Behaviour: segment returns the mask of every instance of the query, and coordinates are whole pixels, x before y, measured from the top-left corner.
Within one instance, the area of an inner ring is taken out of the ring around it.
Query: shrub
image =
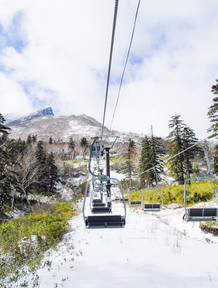
[[[196,183],[193,182],[191,186],[187,185],[186,188],[187,193],[186,200],[187,205],[192,205],[196,203],[209,201],[210,200],[215,196],[215,191],[213,186],[211,182],[203,181]],[[165,188],[161,191],[164,201],[165,204],[175,203],[184,204],[184,185],[179,185],[181,186],[170,186]]]
[[[53,247],[59,243],[63,236],[69,229],[68,219],[75,215],[74,206],[67,202],[60,202],[53,205],[46,205],[44,209],[39,210],[33,213],[20,218],[13,219],[9,222],[2,223],[0,227],[0,254],[1,259],[0,268],[0,279],[5,278],[8,274],[14,281],[26,271],[26,267],[28,267],[29,271],[33,271],[39,264],[44,252],[48,249]]]

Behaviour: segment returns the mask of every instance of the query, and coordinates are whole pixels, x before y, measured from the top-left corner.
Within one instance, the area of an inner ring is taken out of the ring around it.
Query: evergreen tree
[[[72,154],[72,159],[74,159],[74,153],[75,147],[75,143],[71,137],[68,145],[68,148],[71,150],[73,155]]]
[[[172,130],[168,136],[169,142],[169,153],[170,157],[174,157],[168,162],[170,163],[170,167],[171,173],[172,175],[179,184],[183,184],[184,182],[184,175],[185,171],[184,164],[184,153],[178,154],[183,151],[183,131],[184,125],[183,120],[180,119],[181,115],[176,115],[172,117],[169,124],[169,128],[172,128]]]
[[[71,137],[68,145],[69,149],[71,149],[73,151],[75,148],[75,143]]]
[[[26,143],[28,144],[26,145],[30,145],[32,141],[32,139],[31,135],[28,135]]]
[[[212,132],[212,135],[211,133],[210,138],[218,136],[218,98],[217,96],[213,98],[213,105],[210,106],[207,115],[210,120],[211,124],[212,123],[211,127],[206,131],[208,132]],[[212,86],[211,91],[214,95],[217,95],[218,93],[218,79],[216,79],[217,84]]]
[[[185,179],[185,174],[189,178],[191,177],[191,173],[193,173],[193,169],[192,165],[191,160],[193,160],[195,155],[200,149],[195,145],[198,141],[193,130],[185,124],[183,120],[180,119],[181,115],[176,115],[171,118],[169,126],[172,130],[167,138],[170,140],[169,145],[169,155],[173,158],[169,160],[170,166],[171,174],[179,184],[183,184]]]
[[[32,135],[32,142],[36,142],[37,138],[37,135]]]
[[[183,150],[185,150],[183,154],[184,154],[184,164],[185,172],[187,176],[187,178],[189,178],[191,177],[191,173],[193,173],[193,169],[192,165],[191,160],[193,160],[195,155],[199,150],[197,146],[193,146],[194,145],[198,142],[198,140],[195,136],[195,134],[193,130],[187,126],[185,126],[183,130]],[[192,145],[193,147],[189,149],[187,148],[191,147]],[[191,183],[192,182],[188,183],[191,184]]]
[[[133,175],[133,173],[135,169],[134,162],[133,163],[133,158],[135,154],[135,142],[131,139],[129,139],[129,143],[126,155],[125,154],[126,159],[125,163],[124,170],[127,176],[128,179],[129,177],[130,181]],[[130,185],[131,187],[131,184]]]
[[[9,202],[11,197],[10,192],[11,194],[11,186],[10,184],[12,180],[10,176],[8,175],[8,171],[10,168],[11,162],[8,143],[10,143],[10,141],[8,141],[7,136],[9,133],[10,128],[9,128],[4,125],[5,120],[1,113],[0,115],[0,214],[1,216],[2,212],[3,205]]]
[[[158,183],[161,179],[161,176],[160,176],[163,172],[163,161],[161,158],[162,154],[163,156],[162,150],[163,146],[161,142],[160,143],[160,138],[154,136],[153,133],[153,127],[150,139],[150,143],[152,154],[150,161],[152,165],[152,167],[155,167],[155,170],[152,171],[152,178],[150,179],[151,183],[155,183],[155,185],[158,185]]]
[[[43,143],[42,141],[38,141],[36,149],[35,156],[39,164],[40,164],[44,165],[46,161],[46,154],[43,147]]]
[[[53,144],[53,141],[51,136],[49,139],[49,144]]]
[[[5,120],[2,114],[0,112],[0,137],[2,138],[5,134],[8,135],[10,130],[10,128],[5,126],[3,123],[5,122]]]
[[[88,147],[88,142],[86,138],[84,137],[83,137],[80,142],[80,145],[83,149],[83,159],[85,156],[85,154]]]
[[[214,155],[214,173],[217,174],[218,172],[218,143],[216,146],[215,144],[214,150],[215,148]]]
[[[140,174],[140,178],[142,182],[147,181],[147,182],[149,186],[155,185],[159,184],[156,182],[161,179],[160,174],[163,173],[163,162],[160,158],[162,154],[162,145],[158,138],[153,135],[153,130],[152,128],[152,133],[150,139],[146,136],[143,141],[142,143],[141,158],[140,156],[139,167]],[[147,170],[149,170],[148,172],[144,173],[143,172]],[[154,169],[156,170],[152,169],[151,168],[156,168]]]
[[[148,169],[150,169],[154,166],[153,165],[150,160],[151,160],[153,155],[152,151],[151,144],[147,136],[146,135],[142,142],[142,146],[141,155],[139,162],[139,166],[140,178],[142,182],[143,182],[147,181],[149,186],[152,182],[153,176],[153,171]],[[149,170],[148,172],[144,172],[148,170]]]
[[[47,189],[48,175],[46,163],[46,153],[44,150],[43,146],[43,142],[42,141],[38,141],[35,153],[35,156],[37,163],[36,163],[40,171],[40,179],[41,181],[36,185],[39,190],[41,190],[46,191]]]
[[[58,180],[58,169],[56,165],[55,164],[54,156],[52,152],[51,152],[46,159],[46,163],[47,177],[48,181],[47,190],[48,191],[50,192],[54,190],[53,189],[55,185],[55,184]]]

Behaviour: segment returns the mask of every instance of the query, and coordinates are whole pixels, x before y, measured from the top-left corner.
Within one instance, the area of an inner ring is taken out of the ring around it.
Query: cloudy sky
[[[4,115],[10,113],[25,114],[51,105],[55,115],[79,115],[84,113],[102,122],[113,19],[115,0],[61,0],[0,0],[0,112]],[[113,130],[128,131],[148,134],[152,124],[155,135],[164,137],[169,134],[168,124],[171,117],[176,114],[193,130],[198,138],[202,139],[208,136],[206,132],[210,125],[207,115],[208,108],[212,103],[213,95],[210,88],[218,77],[218,0],[157,0],[149,1],[141,0],[134,37],[112,128]],[[117,98],[120,80],[124,65],[132,31],[138,0],[119,0],[117,22],[105,123],[109,129]]]

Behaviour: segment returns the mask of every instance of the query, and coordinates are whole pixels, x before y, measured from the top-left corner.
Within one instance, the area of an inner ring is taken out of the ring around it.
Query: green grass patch
[[[11,279],[11,281],[15,281],[27,272],[32,272],[38,267],[45,251],[56,246],[62,239],[63,235],[69,231],[69,227],[68,220],[76,214],[74,206],[70,203],[66,202],[61,202],[51,205],[47,205],[35,212],[19,218],[13,219],[9,222],[2,223],[0,226],[0,279],[4,279],[8,275]]]
[[[192,183],[191,186],[187,185],[187,206],[191,206],[197,203],[210,201],[215,197],[216,193],[214,188],[211,182],[206,181],[202,181],[197,183]],[[163,198],[163,203],[166,204],[176,203],[184,205],[184,185],[176,186],[172,185],[167,187],[160,187],[161,194]],[[157,189],[144,189],[144,203],[161,203],[161,198],[159,193]],[[130,193],[130,201],[141,201],[142,197],[143,189]],[[125,183],[123,186],[125,187]]]
[[[211,201],[209,200],[213,199],[216,194],[215,190],[211,182],[203,181],[196,183],[192,183],[190,187],[189,185],[186,186],[187,194],[186,198],[187,200],[186,202],[187,206],[190,206],[197,203]],[[164,201],[165,204],[178,203],[182,205],[184,204],[184,185],[176,186],[171,186],[165,188],[161,190],[161,191]]]

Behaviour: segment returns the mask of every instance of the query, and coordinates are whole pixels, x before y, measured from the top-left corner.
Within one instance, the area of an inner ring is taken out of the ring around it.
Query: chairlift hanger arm
[[[113,139],[114,137],[115,139],[110,147],[107,148],[112,149],[114,146],[118,138],[121,138],[118,136],[95,136],[97,137],[93,137],[90,139],[95,139],[95,141],[93,143],[97,141],[98,139],[100,143],[100,145],[105,138],[105,140],[111,138]]]

